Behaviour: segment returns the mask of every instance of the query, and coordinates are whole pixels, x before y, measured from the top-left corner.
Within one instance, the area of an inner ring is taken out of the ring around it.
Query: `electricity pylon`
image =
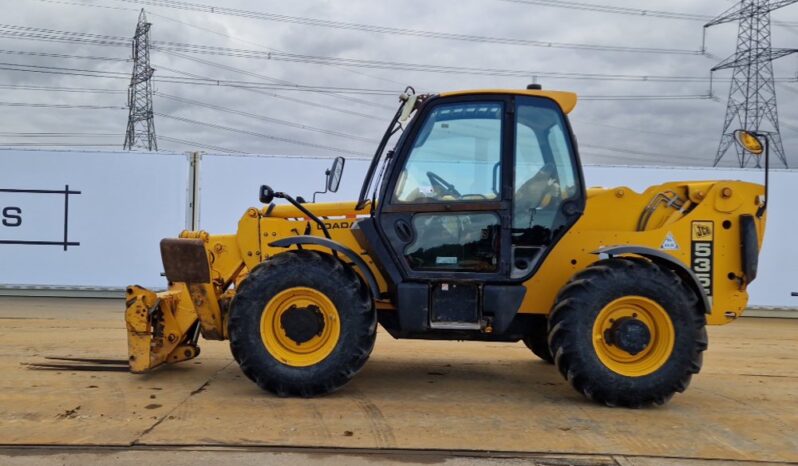
[[[798,0],[743,0],[705,25],[705,29],[716,25],[739,20],[739,25],[736,52],[712,68],[712,72],[727,69],[733,69],[732,78],[722,136],[713,165],[717,166],[731,145],[735,146],[739,167],[746,167],[752,156],[734,143],[734,130],[741,129],[767,134],[771,147],[782,163],[787,167],[787,161],[780,133],[772,61],[798,51],[798,49],[779,49],[771,47],[771,27],[770,12],[797,2]],[[759,158],[755,164],[759,168]]]
[[[143,8],[139,16],[132,47],[133,70],[128,91],[128,97],[129,115],[126,134],[123,148],[130,150],[137,148],[143,148],[150,151],[158,151],[154,123],[152,78],[154,70],[150,65],[150,33],[151,23],[148,22]]]

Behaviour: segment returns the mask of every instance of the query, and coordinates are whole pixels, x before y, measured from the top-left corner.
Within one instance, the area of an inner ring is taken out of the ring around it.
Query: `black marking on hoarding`
[[[42,194],[60,194],[64,195],[64,216],[63,237],[63,241],[47,241],[25,240],[0,240],[0,244],[15,245],[62,246],[65,252],[69,246],[79,246],[81,242],[69,241],[68,234],[69,212],[69,195],[81,195],[82,191],[70,190],[68,183],[63,190],[28,189],[0,188],[0,193]]]

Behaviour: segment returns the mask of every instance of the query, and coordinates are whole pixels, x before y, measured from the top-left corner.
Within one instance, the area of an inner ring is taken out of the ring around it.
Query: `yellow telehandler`
[[[307,203],[263,185],[258,198],[263,205],[246,210],[235,234],[215,235],[202,231],[184,231],[176,238],[163,240],[160,247],[169,290],[157,293],[132,285],[127,290],[126,314],[130,371],[140,373],[198,356],[198,339],[229,340],[233,356],[246,376],[264,389],[281,396],[318,396],[341,388],[361,369],[373,349],[378,323],[394,338],[523,342],[539,357],[554,364],[573,387],[589,398],[608,405],[634,407],[663,403],[684,390],[700,368],[707,343],[706,324],[725,324],[739,317],[748,303],[747,287],[756,276],[758,257],[765,229],[766,186],[738,181],[668,182],[637,193],[627,187],[586,189],[568,113],[576,106],[577,95],[530,86],[524,90],[493,89],[418,95],[408,87],[368,169],[356,202]],[[741,130],[737,141],[754,154],[767,156],[767,139]],[[337,191],[345,161],[339,157],[327,173],[327,191]]]

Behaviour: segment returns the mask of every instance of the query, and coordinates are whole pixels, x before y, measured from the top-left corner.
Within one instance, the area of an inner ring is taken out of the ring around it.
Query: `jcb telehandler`
[[[245,375],[264,389],[281,396],[317,396],[341,388],[361,369],[373,349],[378,323],[394,338],[523,342],[539,357],[554,364],[575,389],[599,403],[633,407],[666,402],[675,392],[682,392],[700,368],[707,343],[706,324],[726,324],[740,316],[747,304],[747,287],[756,276],[758,256],[765,228],[766,186],[736,181],[670,182],[637,193],[626,187],[586,189],[576,145],[567,116],[578,100],[574,93],[545,91],[534,85],[525,90],[479,90],[418,96],[408,87],[370,165],[356,202],[306,203],[262,185],[259,206],[246,210],[235,234],[213,235],[203,231],[187,231],[160,244],[168,290],[157,294],[137,286],[128,287],[126,315],[130,370],[137,374],[199,355],[198,338],[230,341],[232,353]],[[755,154],[766,153],[766,145],[754,134],[740,131],[738,141]],[[328,173],[328,190],[337,191],[344,162],[338,158]],[[384,151],[394,135],[401,132],[393,149]]]

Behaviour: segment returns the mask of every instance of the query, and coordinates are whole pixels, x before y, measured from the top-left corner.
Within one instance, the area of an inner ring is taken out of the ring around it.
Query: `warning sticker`
[[[662,244],[661,243],[660,249],[665,250],[679,250],[680,248],[673,235],[672,232],[668,232]]]

